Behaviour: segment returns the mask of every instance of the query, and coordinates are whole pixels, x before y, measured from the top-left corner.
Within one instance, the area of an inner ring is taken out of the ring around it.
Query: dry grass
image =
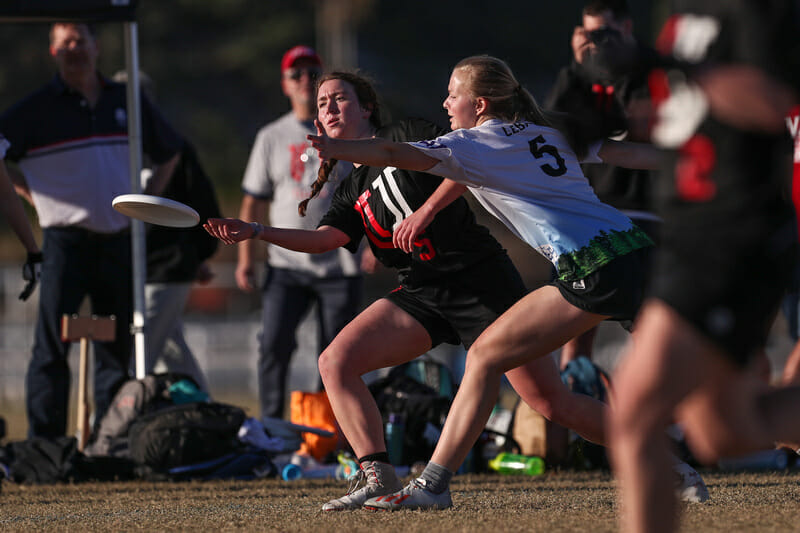
[[[157,483],[131,482],[38,486],[4,485],[0,499],[0,531],[125,531],[129,530],[276,531],[423,531],[427,533],[463,531],[583,531],[600,532],[617,530],[618,509],[614,480],[606,473],[550,472],[538,478],[470,475],[456,477],[453,487],[455,509],[437,512],[404,511],[396,513],[367,512],[322,513],[319,509],[323,502],[342,493],[346,482],[317,480],[281,481]],[[705,477],[713,498],[705,504],[691,504],[684,507],[682,531],[796,531],[800,522],[800,472],[780,473],[738,474],[706,472]]]

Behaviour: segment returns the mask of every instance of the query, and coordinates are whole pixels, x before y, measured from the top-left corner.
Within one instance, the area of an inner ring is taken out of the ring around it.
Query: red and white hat
[[[322,62],[319,56],[315,51],[315,50],[307,46],[299,45],[288,50],[283,56],[281,63],[281,71],[282,73],[293,66],[299,59],[308,59],[313,63],[321,67],[322,66]]]

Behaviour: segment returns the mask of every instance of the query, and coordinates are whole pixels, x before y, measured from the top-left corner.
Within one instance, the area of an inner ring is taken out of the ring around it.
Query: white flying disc
[[[157,196],[142,194],[124,194],[113,199],[112,204],[113,208],[125,215],[148,223],[165,226],[186,228],[196,226],[199,221],[199,214],[192,208],[180,202]]]

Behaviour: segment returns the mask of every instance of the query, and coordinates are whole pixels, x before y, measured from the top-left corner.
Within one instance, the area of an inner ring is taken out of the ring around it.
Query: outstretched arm
[[[402,249],[405,253],[410,253],[413,249],[413,244],[419,236],[433,220],[436,214],[463,194],[467,187],[445,178],[439,186],[423,205],[398,225],[393,234],[393,243],[395,247]]]
[[[651,170],[659,168],[663,161],[664,151],[651,144],[622,141],[617,141],[605,139],[598,153],[603,162],[626,168]]]
[[[399,143],[377,138],[352,140],[334,139],[327,136],[319,122],[315,121],[318,133],[314,135],[307,136],[313,147],[318,150],[320,158],[324,160],[335,159],[373,166],[391,166],[402,169],[418,171],[427,171],[439,161],[405,143]]]
[[[286,249],[308,253],[323,253],[341,247],[349,242],[349,236],[340,230],[330,226],[322,226],[315,230],[286,229],[264,226],[256,222],[249,223],[238,219],[226,218],[227,219],[211,218],[203,226],[207,232],[227,244],[231,244],[250,239],[257,239],[272,243]]]

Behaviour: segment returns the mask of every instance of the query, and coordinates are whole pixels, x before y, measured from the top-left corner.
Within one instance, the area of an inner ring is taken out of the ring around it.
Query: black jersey
[[[664,218],[651,291],[718,346],[738,364],[744,364],[763,347],[775,312],[793,271],[795,238],[792,206],[787,197],[790,179],[791,145],[789,137],[742,130],[722,122],[707,113],[693,86],[684,82],[697,67],[731,64],[751,64],[796,87],[799,68],[788,64],[799,60],[797,20],[793,12],[795,0],[688,0],[680,3],[675,15],[669,19],[660,39],[660,49],[678,61],[672,68],[682,72],[654,72],[654,79],[661,78],[660,92],[666,95],[652,138],[674,150],[665,178],[659,182],[658,198]]]
[[[440,184],[442,178],[430,174],[387,167],[361,166],[353,170],[336,189],[330,208],[318,225],[335,227],[351,237],[346,249],[356,251],[362,238],[366,237],[372,251],[378,260],[387,267],[398,269],[401,285],[412,286],[434,280],[450,272],[456,272],[494,255],[506,253],[485,227],[478,224],[465,198],[460,197],[439,212],[429,226],[417,239],[413,253],[406,253],[393,246],[392,239],[394,228],[407,217],[423,205]],[[423,140],[437,137],[447,132],[426,121],[415,119],[400,122],[381,129],[377,136],[399,142]]]
[[[665,232],[681,233],[694,228],[716,224],[721,231],[733,220],[742,221],[745,217],[772,218],[787,216],[787,207],[791,146],[788,135],[772,135],[740,130],[716,120],[699,105],[696,116],[690,104],[691,90],[682,80],[687,78],[662,72],[663,90],[672,99],[684,98],[682,105],[673,106],[677,113],[662,113],[653,134],[655,140],[676,150],[668,168],[669,179],[660,181],[657,197],[661,209],[669,220]],[[797,88],[800,55],[795,0],[682,0],[677,2],[675,13],[668,21],[659,40],[660,49],[691,69],[697,65],[746,64],[754,65]],[[651,79],[658,80],[658,73]]]

